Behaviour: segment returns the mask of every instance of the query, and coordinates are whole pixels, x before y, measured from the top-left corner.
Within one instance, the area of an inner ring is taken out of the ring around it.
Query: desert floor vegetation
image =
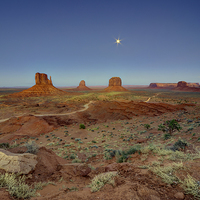
[[[118,198],[131,199],[133,195],[137,195],[138,199],[142,199],[142,188],[155,196],[159,199],[175,199],[177,191],[184,195],[184,199],[191,199],[200,198],[200,164],[200,93],[182,92],[166,90],[133,89],[126,92],[105,92],[101,91],[71,92],[71,95],[7,99],[3,96],[14,91],[1,91],[0,108],[0,120],[8,118],[9,120],[0,123],[0,148],[17,153],[27,152],[39,155],[42,147],[50,151],[57,161],[61,158],[61,163],[51,175],[44,177],[45,169],[26,175],[10,174],[2,171],[0,177],[0,184],[5,194],[7,189],[12,198],[28,198],[33,200],[45,198],[54,199],[77,199],[83,195],[86,199],[107,199]],[[92,170],[87,176],[82,176],[75,171],[78,167],[87,166]],[[33,116],[40,114],[61,114],[75,112],[68,116]],[[76,112],[84,108],[89,101],[93,101],[84,112]],[[135,102],[140,103],[134,109],[130,110]],[[122,197],[120,192],[125,191],[126,195]],[[143,102],[150,98],[148,102]],[[108,105],[102,108],[103,105]]]

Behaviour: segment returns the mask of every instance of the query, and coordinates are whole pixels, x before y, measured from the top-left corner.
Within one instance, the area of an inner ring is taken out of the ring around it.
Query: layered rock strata
[[[88,87],[87,87],[84,80],[81,80],[78,87],[76,89],[81,91],[88,90],[92,90]]]
[[[128,90],[123,87],[122,86],[122,82],[120,77],[111,77],[113,78],[109,79],[109,86],[103,90],[110,92],[108,91],[126,91]]]

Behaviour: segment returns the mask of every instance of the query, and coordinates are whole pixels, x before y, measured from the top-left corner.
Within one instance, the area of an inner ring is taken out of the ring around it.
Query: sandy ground
[[[19,144],[19,147],[8,149],[9,151],[21,153],[26,151],[24,144],[32,139],[41,148],[37,154],[41,161],[36,168],[27,181],[28,185],[39,181],[53,181],[55,185],[50,184],[39,190],[40,196],[30,198],[35,200],[46,199],[44,200],[63,199],[145,199],[194,199],[193,195],[187,193],[182,186],[184,181],[188,174],[195,178],[196,182],[200,180],[200,176],[199,161],[197,149],[200,145],[200,96],[195,93],[176,92],[151,90],[134,90],[124,93],[113,93],[96,92],[80,93],[80,95],[63,97],[47,97],[23,99],[2,99],[0,102],[0,117],[2,121],[0,124],[0,143],[5,142],[12,144]],[[110,171],[116,171],[118,175],[114,179],[114,184],[105,184],[98,192],[91,192],[89,185],[94,177],[102,173],[106,173]],[[162,131],[158,131],[158,125],[172,119],[176,119],[182,128],[180,132],[176,131],[167,140],[165,135]],[[184,166],[177,170],[173,169],[168,175],[178,177],[181,181],[175,180],[170,184],[161,176],[154,171],[159,167],[173,166],[175,162],[177,164],[182,163]],[[185,149],[177,152],[182,152],[184,156],[158,151],[159,148],[164,150],[170,148],[180,139],[188,142]],[[117,156],[113,155],[113,151],[126,150],[139,145],[143,150],[130,155],[120,164]],[[91,172],[85,176],[81,175],[77,169],[82,165],[86,165],[91,168]],[[3,199],[10,198],[5,189],[1,189],[0,193]],[[86,129],[80,129],[80,124],[84,124]],[[145,128],[145,124],[149,124],[150,128]],[[151,150],[157,145],[157,150]],[[196,158],[192,157],[195,153]]]

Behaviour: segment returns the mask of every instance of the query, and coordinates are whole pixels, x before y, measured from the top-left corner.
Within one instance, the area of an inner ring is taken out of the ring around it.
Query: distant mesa
[[[150,83],[149,88],[163,88],[170,89],[174,89],[178,87],[188,87],[186,86],[191,87],[199,87],[199,83],[188,83],[184,81],[180,81],[177,83]]]
[[[88,90],[92,90],[88,87],[87,87],[84,80],[81,80],[78,87],[77,86],[76,90],[83,91]]]
[[[50,75],[50,79],[48,79],[47,74],[41,73],[36,73],[35,76],[35,82],[36,84],[30,88],[18,93],[14,93],[10,95],[7,96],[10,97],[24,97],[41,96],[58,95],[68,94],[68,93],[61,90],[53,86],[52,80]]]
[[[177,87],[182,87],[180,88],[188,87],[188,86],[187,82],[183,81],[179,81],[177,84]]]
[[[176,90],[186,91],[195,92],[200,92],[200,90],[199,83],[188,83],[184,81],[180,81],[177,83],[177,87],[173,89]]]
[[[175,88],[177,85],[177,83],[150,83],[149,88]]]
[[[120,77],[111,77],[113,78],[109,79],[109,86],[103,90],[110,92],[108,91],[129,91],[123,87],[122,86],[122,82]]]

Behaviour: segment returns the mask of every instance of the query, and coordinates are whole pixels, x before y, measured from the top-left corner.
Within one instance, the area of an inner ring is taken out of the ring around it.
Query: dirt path
[[[37,114],[33,116],[41,116],[39,117],[44,116],[58,116],[69,115],[74,114],[78,112],[82,112],[88,109],[90,104],[94,102],[92,101],[88,102],[90,103],[85,104],[83,109],[75,111],[69,113],[55,114]],[[0,123],[6,121],[10,119],[11,118],[5,118],[7,119],[2,119],[1,118]],[[15,117],[23,117],[21,116],[12,116]]]
[[[33,116],[40,116],[38,117],[47,116],[61,116],[74,114],[78,112],[82,112],[88,109],[90,104],[94,102],[92,101],[88,102],[90,103],[85,104],[83,109],[75,111],[69,113],[55,114],[37,114]],[[143,102],[149,102],[151,98],[158,96],[160,93],[157,93],[157,94],[151,97],[150,97],[145,101]],[[6,121],[10,119],[11,118],[5,118],[7,119],[2,119],[1,118],[0,123]],[[22,117],[20,116],[12,116],[15,117]]]
[[[151,98],[158,96],[160,93],[157,93],[157,94],[153,96],[148,98],[149,99],[143,102],[149,102]]]

